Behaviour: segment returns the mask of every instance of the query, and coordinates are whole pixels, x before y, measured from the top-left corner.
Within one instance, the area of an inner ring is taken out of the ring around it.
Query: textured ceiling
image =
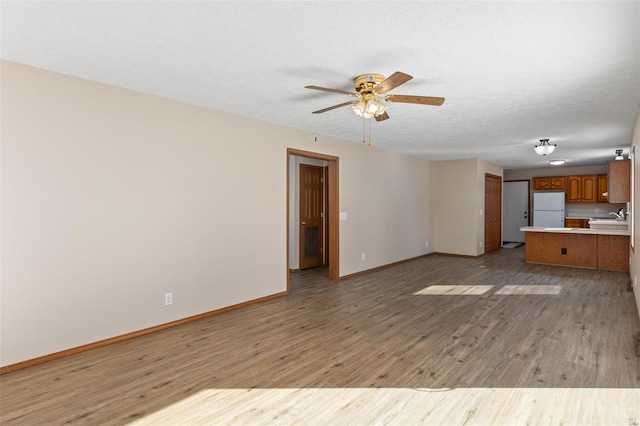
[[[615,148],[629,148],[634,117],[640,102],[640,1],[575,2],[316,2],[310,1],[288,2],[158,2],[15,2],[1,2],[1,58],[239,114],[360,143],[363,136],[363,120],[346,107],[313,116],[312,111],[350,100],[347,96],[304,89],[305,84],[352,90],[354,77],[368,72],[389,75],[400,70],[415,78],[389,93],[446,97],[441,107],[394,103],[389,105],[390,120],[370,123],[374,146],[436,160],[477,157],[509,168],[544,167],[552,157],[566,159],[569,165],[603,164],[612,159]],[[545,158],[535,154],[532,147],[543,137],[558,145],[556,152]]]

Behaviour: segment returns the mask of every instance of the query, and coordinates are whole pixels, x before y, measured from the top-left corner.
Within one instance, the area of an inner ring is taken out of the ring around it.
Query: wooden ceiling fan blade
[[[379,122],[390,118],[390,117],[386,111],[384,113],[377,116],[375,116],[375,120]]]
[[[347,102],[346,102],[328,107],[320,110],[314,111],[311,113],[316,114],[323,113],[331,110],[339,108],[345,106],[354,104],[358,101],[349,101]]]
[[[438,97],[433,97],[410,95],[389,95],[385,97],[385,101],[392,102],[406,103],[421,104],[426,105],[439,106],[443,104],[446,98]]]
[[[335,93],[345,94],[351,96],[358,96],[358,94],[353,92],[346,91],[338,89],[327,88],[318,86],[305,86],[305,88],[310,89],[323,91]]]
[[[378,94],[383,94],[405,83],[413,78],[413,77],[407,74],[397,71],[377,85],[374,90]]]

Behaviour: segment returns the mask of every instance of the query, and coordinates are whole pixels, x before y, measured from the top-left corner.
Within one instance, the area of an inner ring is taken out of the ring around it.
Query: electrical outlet
[[[367,260],[366,259],[366,255],[363,253],[362,252],[361,259],[363,261]]]
[[[637,283],[637,277],[638,276],[634,275],[633,286],[636,287]]]
[[[599,213],[600,211],[600,209],[599,208],[595,208],[595,213]]]
[[[165,305],[172,305],[173,303],[173,293],[166,293],[165,296]]]
[[[480,248],[484,247],[483,246],[483,242],[484,241],[480,240],[479,245]]]
[[[429,243],[427,240],[425,243],[425,247],[429,248],[427,247],[429,247]]]

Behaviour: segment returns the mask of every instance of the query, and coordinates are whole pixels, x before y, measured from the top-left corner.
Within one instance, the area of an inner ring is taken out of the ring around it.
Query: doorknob
[[[301,225],[306,225],[306,222],[301,222]]]

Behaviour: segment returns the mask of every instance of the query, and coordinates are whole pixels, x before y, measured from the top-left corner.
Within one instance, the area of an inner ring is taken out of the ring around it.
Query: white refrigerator
[[[565,192],[552,192],[546,193],[538,192],[533,194],[533,226],[542,227],[547,227],[560,228],[565,227]]]

